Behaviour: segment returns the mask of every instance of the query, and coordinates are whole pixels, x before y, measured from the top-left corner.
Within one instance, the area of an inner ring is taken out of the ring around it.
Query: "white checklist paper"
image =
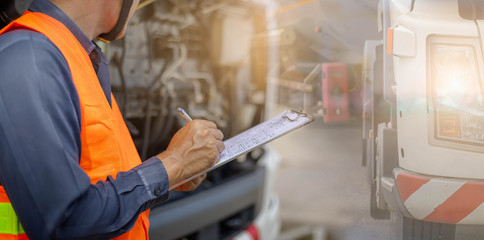
[[[199,174],[195,175],[180,182],[171,187],[170,190],[179,186],[184,183],[188,182],[194,178],[221,166],[242,155],[258,147],[294,130],[312,122],[312,118],[300,113],[289,110],[285,110],[274,118],[259,124],[231,138],[224,141],[225,146],[225,150],[221,153],[219,161],[217,164],[205,171]]]

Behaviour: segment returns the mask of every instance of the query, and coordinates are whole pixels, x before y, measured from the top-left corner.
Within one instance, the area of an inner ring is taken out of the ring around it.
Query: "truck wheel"
[[[404,240],[455,240],[456,224],[449,224],[430,222],[423,221],[410,218],[398,214],[401,219],[401,239]]]

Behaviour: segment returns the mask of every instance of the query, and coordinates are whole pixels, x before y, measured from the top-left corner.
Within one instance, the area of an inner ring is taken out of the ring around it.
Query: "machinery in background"
[[[341,63],[326,63],[322,64],[323,74],[322,84],[323,110],[324,115],[323,116],[324,121],[328,122],[347,121],[349,117],[349,105],[348,82],[348,76],[347,64]]]
[[[267,67],[267,40],[252,37],[266,30],[266,15],[263,6],[247,1],[176,1],[141,2],[140,7],[130,23],[129,30],[123,39],[111,44],[108,53],[111,64],[112,88],[142,159],[146,158],[164,150],[175,131],[185,124],[179,117],[175,109],[182,106],[194,118],[206,119],[215,122],[228,138],[262,121],[264,116]],[[187,193],[171,192],[169,201],[152,210],[150,234],[151,239],[227,239],[250,236],[254,239],[276,239],[279,231],[279,204],[273,186],[279,158],[271,148],[262,148],[209,173],[206,179],[196,191]]]
[[[377,36],[377,31],[368,31],[373,25],[377,23],[376,18],[361,14],[361,12],[377,11],[373,0],[366,0],[362,1],[312,0],[301,1],[295,0],[280,0],[280,7],[271,11],[270,15],[274,16],[277,22],[277,27],[268,32],[269,42],[277,46],[276,50],[278,57],[272,63],[270,83],[279,87],[278,96],[279,103],[295,109],[301,109],[310,114],[322,117],[325,123],[338,122],[345,122],[351,119],[355,119],[361,114],[360,93],[362,87],[361,80],[361,56],[360,52],[366,39]]]
[[[348,77],[348,65],[345,63],[323,63],[318,65],[302,79],[302,72],[297,72],[296,77],[291,80],[291,75],[294,71],[282,73],[279,78],[274,80],[279,87],[279,99],[280,103],[287,105],[295,109],[299,109],[314,116],[322,116],[325,123],[338,122],[344,122],[349,120],[349,100]]]
[[[214,121],[228,138],[262,121],[264,117],[268,56],[267,39],[253,37],[266,31],[266,15],[264,6],[252,1],[181,0],[161,1],[146,0],[140,2],[138,10],[129,24],[126,36],[122,39],[111,43],[97,42],[103,49],[110,63],[112,91],[117,100],[126,123],[142,159],[146,159],[164,150],[175,132],[185,124],[177,115],[176,108],[181,106],[194,118],[200,118]],[[274,183],[280,156],[268,146],[249,153],[209,173],[206,179],[196,191],[186,193],[171,191],[169,200],[151,211],[150,239],[276,239],[280,229],[279,202],[274,190]],[[32,1],[10,0],[0,4],[3,25],[19,16]]]
[[[267,59],[267,50],[257,49],[261,43],[252,41],[252,37],[256,32],[265,30],[265,12],[261,6],[235,1],[157,1],[144,6],[145,1],[140,3],[140,8],[129,24],[129,30],[124,38],[111,44],[108,51],[113,93],[117,99],[133,138],[141,154],[145,158],[163,150],[163,146],[167,144],[174,130],[179,129],[183,122],[177,117],[176,108],[183,107],[194,118],[201,118],[216,122],[227,138],[261,121],[264,105],[266,64],[257,64],[251,59]]]
[[[402,239],[455,239],[456,226],[461,224],[472,225],[484,225],[484,200],[481,193],[484,189],[483,158],[484,147],[483,112],[483,81],[484,63],[482,30],[484,25],[484,5],[482,1],[466,0],[381,0],[379,6],[379,29],[384,37],[380,40],[366,42],[363,72],[364,89],[363,140],[363,162],[369,166],[371,187],[371,213],[374,218],[381,219],[395,218],[399,225]]]
[[[185,123],[177,116],[176,107],[183,107],[194,118],[208,119],[216,123],[227,138],[260,122],[264,117],[267,67],[267,47],[263,39],[254,40],[253,36],[265,30],[265,10],[262,6],[246,1],[157,1],[144,7],[146,2],[139,3],[141,8],[132,19],[127,35],[120,41],[112,44],[109,49],[113,93],[119,101],[127,124],[142,157],[145,158],[164,150],[173,134]],[[209,173],[206,180],[196,191],[187,193],[171,192],[169,201],[152,210],[150,234],[151,239],[225,239],[251,237],[255,239],[276,239],[279,231],[278,199],[272,188],[279,158],[270,148],[262,148]]]

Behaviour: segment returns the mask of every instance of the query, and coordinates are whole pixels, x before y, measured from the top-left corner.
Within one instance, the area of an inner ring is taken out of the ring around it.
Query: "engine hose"
[[[166,82],[181,65],[186,59],[187,53],[186,46],[182,45],[175,45],[174,50],[175,54],[177,48],[180,53],[179,56],[172,65],[166,65],[160,72],[152,81],[148,90],[148,96],[151,96],[156,89],[160,89],[160,93],[163,101],[161,106],[165,106],[168,96],[164,90],[163,85],[159,88],[157,87],[157,83],[164,84],[166,87]],[[151,128],[151,126],[145,126],[145,130],[147,129],[149,131],[145,131],[145,137],[143,144],[143,153],[147,154],[148,148],[149,143],[151,138],[149,137]],[[158,129],[166,128],[166,126],[163,126],[165,122],[164,118],[163,121],[156,122],[156,127],[158,131],[154,133],[156,137],[160,133]],[[151,124],[151,119],[146,119],[145,124]],[[151,118],[151,114],[149,111],[146,116]],[[163,115],[161,112],[160,114],[162,117]],[[149,104],[151,105],[151,99]],[[149,110],[151,111],[151,106]]]
[[[143,140],[141,158],[142,160],[146,160],[148,152],[150,136],[151,126],[151,117],[152,107],[151,98],[151,94],[148,94],[147,98],[146,113],[145,124],[143,134]]]
[[[154,122],[153,125],[152,132],[148,133],[151,135],[149,139],[149,142],[158,142],[159,137],[166,126],[165,125],[167,118],[169,118],[169,114],[165,114],[161,111],[158,116],[159,117],[156,117]],[[166,93],[161,96],[161,106],[167,106],[169,103],[169,98]]]
[[[163,126],[162,124],[158,124],[163,127],[161,127],[161,131],[157,134],[152,135],[153,139],[150,141],[157,143],[161,142],[165,139],[167,138],[171,131],[175,121],[175,116],[169,114],[165,116],[163,116],[163,120],[160,121],[161,122],[163,121]],[[172,108],[175,109],[175,107]]]
[[[122,44],[122,50],[120,60],[116,57],[114,57],[112,62],[116,65],[118,72],[120,78],[123,95],[123,102],[121,108],[122,115],[125,120],[126,120],[127,109],[128,105],[128,92],[127,88],[126,81],[122,67],[123,67],[124,63],[126,48],[126,41],[124,38],[120,40]]]
[[[151,80],[148,88],[146,89],[147,93],[146,115],[145,119],[143,135],[143,139],[141,155],[142,159],[146,159],[148,152],[150,143],[152,138],[151,135],[151,128],[152,104],[151,99],[156,86],[157,80],[161,78],[166,71],[168,65],[165,65],[155,77]],[[155,128],[159,128],[159,126],[163,126],[164,118],[163,120],[163,115],[160,111],[159,118],[156,122]],[[165,96],[162,96],[161,106],[165,106],[167,100]],[[160,123],[157,121],[162,121]],[[156,132],[154,135],[156,136]]]

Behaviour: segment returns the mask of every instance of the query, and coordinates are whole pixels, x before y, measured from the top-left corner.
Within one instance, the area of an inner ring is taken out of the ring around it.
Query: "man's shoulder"
[[[11,84],[20,87],[28,85],[41,85],[52,86],[59,85],[64,86],[69,85],[73,85],[68,64],[61,52],[46,36],[38,32],[22,29],[18,29],[0,35],[0,73],[1,71],[0,80],[5,84]]]
[[[57,67],[57,71],[65,72],[68,68],[67,62],[59,49],[43,34],[35,31],[24,29],[17,29],[1,34],[0,37],[0,68],[6,68],[10,71],[13,71],[23,69],[35,69],[40,70],[47,65],[54,63]]]
[[[10,55],[14,55],[18,57],[26,57],[32,54],[41,53],[50,53],[54,56],[59,56],[60,52],[58,48],[43,34],[35,31],[24,29],[18,29],[9,31],[0,35],[0,59],[6,57],[5,54]]]
[[[76,89],[72,80],[69,67],[64,57],[59,49],[44,35],[38,32],[22,29],[18,29],[0,35],[0,95],[2,95],[4,101],[17,102],[24,104],[28,102],[24,96],[28,95],[30,100],[39,102],[46,102],[50,105],[58,104],[57,108],[61,108],[67,111],[73,111],[71,102],[77,107],[78,99]],[[57,102],[58,96],[62,96],[63,99],[71,99],[71,101]],[[54,109],[53,112],[58,111]]]
[[[0,41],[3,43],[12,44],[16,44],[34,40],[37,41],[46,43],[50,42],[46,36],[39,32],[27,29],[13,29],[15,30],[10,30],[0,35]],[[1,45],[0,46],[2,47],[5,45],[3,44]]]

